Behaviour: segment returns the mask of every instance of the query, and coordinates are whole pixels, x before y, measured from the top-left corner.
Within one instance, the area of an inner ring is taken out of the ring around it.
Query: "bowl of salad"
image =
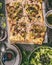
[[[46,46],[40,46],[38,47],[34,50],[33,51],[30,55],[29,58],[29,65],[52,65],[52,47]]]

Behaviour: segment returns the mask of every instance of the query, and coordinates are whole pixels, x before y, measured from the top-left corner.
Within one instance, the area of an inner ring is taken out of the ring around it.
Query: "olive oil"
[[[51,14],[47,16],[47,21],[51,26],[52,24],[52,14]]]

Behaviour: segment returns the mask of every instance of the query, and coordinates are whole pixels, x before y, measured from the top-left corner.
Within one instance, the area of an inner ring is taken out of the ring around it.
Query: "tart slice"
[[[24,42],[26,37],[26,33],[27,23],[23,21],[26,19],[23,17],[14,25],[12,25],[10,30],[11,32],[10,33],[10,37],[9,38],[11,42]]]
[[[36,23],[36,22],[43,23],[44,25],[46,25],[44,24],[44,17],[43,17],[43,8],[42,8],[42,2],[38,0],[32,0],[33,2],[30,2],[31,0],[27,0],[25,5],[25,13],[26,13],[26,15],[29,19],[31,22],[35,22]],[[35,2],[34,2],[35,1]]]
[[[45,33],[46,29],[46,27],[38,24],[33,24],[35,23],[31,24],[28,34],[26,36],[26,40],[32,43],[38,44],[42,44],[44,40]]]
[[[23,10],[22,5],[18,2],[14,2],[13,4],[13,1],[11,6],[10,3],[6,4],[7,13],[8,17],[9,20],[8,21],[10,20],[17,21],[23,16]]]

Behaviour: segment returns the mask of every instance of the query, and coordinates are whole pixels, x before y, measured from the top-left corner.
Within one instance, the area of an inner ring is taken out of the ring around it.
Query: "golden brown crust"
[[[42,7],[42,0],[26,0],[24,5],[24,2],[21,3],[17,2],[13,2],[11,6],[10,7],[10,3],[8,4],[6,4],[6,8],[8,15],[8,17],[7,17],[10,27],[10,31],[9,29],[10,34],[9,38],[11,42],[15,43],[18,42],[22,43],[23,41],[25,43],[26,41],[29,45],[29,43],[39,44],[43,44],[41,43],[43,42],[46,30],[46,28],[44,22],[43,14]]]

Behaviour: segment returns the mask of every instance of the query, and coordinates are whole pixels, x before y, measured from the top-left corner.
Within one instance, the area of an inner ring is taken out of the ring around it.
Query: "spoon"
[[[7,47],[5,43],[1,42],[0,45],[0,49],[3,54],[6,50],[6,46]]]
[[[3,65],[2,58],[2,57],[6,50],[6,44],[1,42],[0,45],[0,65]]]
[[[7,35],[7,33],[5,29],[2,29],[0,26],[0,42],[6,39]]]

